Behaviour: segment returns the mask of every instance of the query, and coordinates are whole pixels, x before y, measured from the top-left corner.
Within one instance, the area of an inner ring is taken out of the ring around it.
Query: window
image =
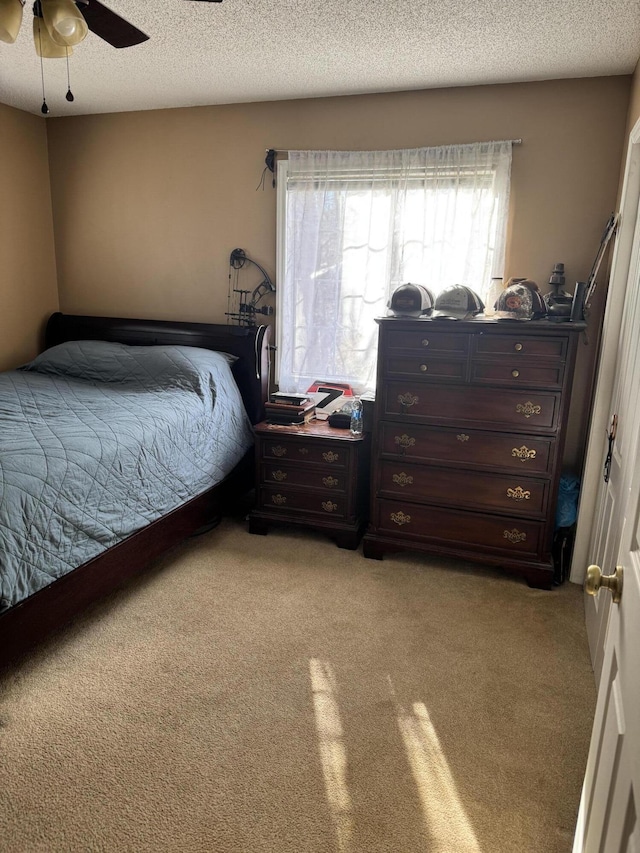
[[[349,382],[360,392],[374,388],[377,332],[375,318],[387,314],[387,302],[396,286],[407,281],[427,285],[435,294],[456,282],[470,286],[483,298],[492,277],[503,275],[504,253],[511,159],[511,142],[492,142],[479,144],[380,152],[289,152],[289,160],[278,164],[278,382],[284,391],[305,391],[315,379]]]

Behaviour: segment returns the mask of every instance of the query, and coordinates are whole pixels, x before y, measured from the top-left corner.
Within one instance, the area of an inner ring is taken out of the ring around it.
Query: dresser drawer
[[[267,484],[301,487],[317,490],[326,490],[334,492],[347,492],[347,476],[345,470],[340,468],[334,469],[326,465],[322,468],[302,466],[284,465],[275,460],[274,462],[262,463],[260,470],[260,483]]]
[[[428,541],[436,545],[461,548],[467,546],[487,552],[533,558],[540,553],[546,523],[508,516],[501,517],[484,514],[444,509],[394,500],[381,499],[376,502],[373,522],[379,534],[395,536],[407,540]]]
[[[307,517],[316,517],[321,516],[335,518],[345,518],[347,511],[347,501],[345,496],[340,494],[332,495],[315,493],[308,490],[299,490],[288,488],[276,487],[270,488],[265,486],[259,490],[258,508],[287,516],[299,516],[303,514]]]
[[[469,351],[469,335],[452,333],[444,329],[436,329],[430,324],[426,324],[421,328],[414,330],[388,330],[386,337],[386,344],[387,350],[390,354],[396,351],[405,351],[410,350],[449,357],[454,356],[465,356]]]
[[[350,448],[337,442],[331,443],[326,441],[318,442],[299,440],[294,440],[283,437],[268,439],[262,441],[262,455],[264,459],[271,460],[292,461],[310,464],[319,464],[336,468],[341,468],[347,466],[350,455]]]
[[[541,358],[547,359],[564,360],[567,353],[568,337],[560,335],[523,335],[514,330],[514,334],[481,334],[474,336],[473,353],[482,356],[498,356],[511,355],[523,361],[528,360],[536,361]]]
[[[516,359],[503,356],[499,362],[483,361],[475,360],[471,366],[471,382],[475,384],[496,385],[514,387],[536,387],[548,389],[561,389],[564,375],[564,364],[560,362],[555,364],[520,362]]]
[[[384,497],[398,496],[430,503],[488,511],[503,511],[525,517],[541,517],[546,510],[550,484],[550,480],[512,475],[501,475],[487,472],[456,470],[388,461],[383,461],[379,467],[378,493]]]
[[[429,355],[419,353],[413,356],[409,355],[390,355],[385,361],[385,373],[389,376],[409,376],[418,377],[432,381],[465,381],[467,376],[467,360],[451,359],[449,360],[434,358]]]
[[[436,463],[462,463],[473,467],[509,469],[518,472],[540,474],[551,473],[554,461],[555,439],[475,430],[457,430],[403,423],[383,422],[380,426],[380,452],[385,457],[401,458],[410,461],[422,461]]]
[[[516,429],[526,431],[554,431],[558,425],[560,409],[560,394],[502,389],[490,392],[485,389],[471,386],[449,387],[421,385],[416,383],[388,382],[383,390],[384,414],[395,417],[404,416],[408,422],[418,419],[436,424],[477,425],[485,424],[499,430],[512,431]]]

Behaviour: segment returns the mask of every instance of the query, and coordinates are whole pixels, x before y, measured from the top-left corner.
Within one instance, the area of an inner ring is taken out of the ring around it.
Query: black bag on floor
[[[560,527],[555,530],[552,545],[552,554],[554,569],[553,583],[558,586],[568,580],[575,537],[576,523],[566,527]]]

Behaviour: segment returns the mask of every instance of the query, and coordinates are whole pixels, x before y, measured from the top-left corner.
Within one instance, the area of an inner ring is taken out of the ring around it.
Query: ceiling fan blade
[[[134,46],[148,40],[148,36],[127,21],[105,6],[97,0],[91,0],[87,3],[81,1],[78,5],[91,31],[114,47],[123,48]]]

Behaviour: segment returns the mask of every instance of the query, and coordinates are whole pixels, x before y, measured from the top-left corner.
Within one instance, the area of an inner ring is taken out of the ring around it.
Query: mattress
[[[172,346],[138,347],[95,341],[76,341],[51,348],[22,368],[0,374],[0,612],[10,607],[222,480],[253,444],[252,429],[230,367],[235,357],[194,347]]]

